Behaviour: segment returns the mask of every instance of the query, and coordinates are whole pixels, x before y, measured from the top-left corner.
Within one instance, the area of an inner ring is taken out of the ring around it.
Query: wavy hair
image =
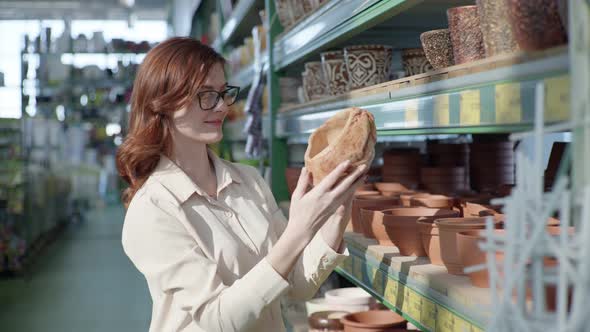
[[[213,49],[191,38],[181,37],[173,37],[161,43],[149,51],[139,69],[134,83],[131,98],[131,112],[129,122],[128,133],[123,143],[118,149],[116,158],[118,173],[130,186],[123,191],[122,198],[123,202],[127,208],[135,194],[142,186],[158,165],[161,154],[170,155],[172,151],[171,118],[172,113],[190,105],[199,88],[205,80],[211,67],[219,63],[224,65],[225,59]]]

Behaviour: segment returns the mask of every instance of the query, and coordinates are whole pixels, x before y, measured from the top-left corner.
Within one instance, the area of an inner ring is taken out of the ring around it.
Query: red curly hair
[[[225,59],[213,49],[191,38],[181,37],[175,37],[164,41],[148,52],[138,71],[133,87],[131,98],[131,111],[128,132],[125,140],[118,150],[116,158],[118,173],[130,185],[122,194],[123,202],[127,207],[135,194],[142,186],[158,165],[161,153],[170,157],[172,146],[172,138],[171,131],[172,121],[170,115],[174,112],[189,106],[194,98],[198,89],[206,79],[210,68],[219,63],[224,65]]]

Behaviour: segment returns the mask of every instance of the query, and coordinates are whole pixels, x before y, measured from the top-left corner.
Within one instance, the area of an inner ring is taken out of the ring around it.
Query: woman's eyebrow
[[[210,85],[204,85],[200,87],[199,90],[215,90],[215,87],[214,87]],[[228,86],[228,82],[226,82],[221,85],[221,89],[223,89],[227,87]]]

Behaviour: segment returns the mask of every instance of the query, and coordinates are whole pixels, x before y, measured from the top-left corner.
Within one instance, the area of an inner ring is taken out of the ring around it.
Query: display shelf
[[[534,90],[537,82],[545,82],[547,90],[546,103],[546,118],[548,122],[559,122],[569,119],[569,82],[568,71],[569,61],[567,52],[555,50],[551,56],[526,62],[435,81],[428,83],[412,83],[403,79],[352,92],[345,96],[317,101],[284,109],[277,116],[277,135],[284,138],[295,136],[308,135],[337,112],[351,106],[361,107],[372,112],[374,116],[379,136],[424,134],[502,133],[526,130],[532,128],[534,113]],[[480,64],[475,64],[470,67],[462,68],[467,72],[476,71],[477,67],[483,64],[487,67],[498,65],[494,60],[485,60]],[[409,79],[429,81],[436,72]]]
[[[424,331],[482,331],[486,321],[491,315],[489,290],[475,287],[471,285],[468,277],[448,274],[445,267],[432,265],[427,257],[401,257],[396,247],[379,246],[377,242],[354,233],[346,233],[344,237],[351,255],[335,271],[370,293],[389,308],[400,313],[407,319]]]
[[[378,0],[356,1],[342,1],[332,0],[299,22],[292,28],[278,36],[273,46],[273,64],[276,69],[281,69],[299,61],[323,49],[348,41],[353,37],[395,16],[403,14],[397,25],[398,18],[384,31],[376,31],[380,37],[387,36],[386,40],[393,42],[399,47],[400,39],[404,39],[405,43],[412,42],[414,47],[419,45],[419,28],[423,31],[439,28],[446,23],[445,8],[473,3],[468,1],[432,0]],[[424,23],[417,25],[417,20]]]
[[[243,132],[246,124],[247,118],[226,122],[224,125],[224,140],[228,142],[239,142],[246,141],[247,135]],[[268,139],[269,135],[270,123],[270,119],[268,115],[263,115],[262,122],[263,134],[263,138]]]
[[[253,82],[255,76],[256,64],[252,63],[238,72],[230,78],[231,83],[237,85],[243,89],[248,88]],[[267,70],[268,66],[268,56],[263,56],[261,60],[262,65],[264,70]]]
[[[255,9],[263,4],[261,0],[240,0],[237,4],[228,20],[222,28],[220,34],[213,43],[213,47],[219,51],[223,46],[238,40],[250,32],[251,28],[255,26],[260,19],[258,18],[258,14]]]

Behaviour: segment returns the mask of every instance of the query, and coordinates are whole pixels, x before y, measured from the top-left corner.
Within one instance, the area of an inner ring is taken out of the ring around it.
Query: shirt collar
[[[160,160],[152,176],[156,179],[178,199],[181,204],[185,202],[195,193],[203,197],[209,197],[209,195],[191,180],[189,176],[178,166],[174,162],[164,155],[160,155]],[[241,183],[242,179],[235,168],[232,164],[219,158],[215,153],[208,149],[208,155],[213,164],[216,176],[217,184],[217,196],[224,189],[232,183]]]

